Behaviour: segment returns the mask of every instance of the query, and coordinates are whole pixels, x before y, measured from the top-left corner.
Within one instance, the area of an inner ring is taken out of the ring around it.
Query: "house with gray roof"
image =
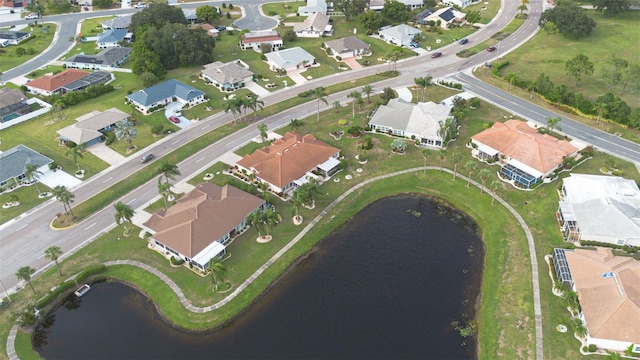
[[[388,43],[395,45],[402,46],[408,46],[413,41],[415,34],[420,34],[423,32],[416,28],[409,26],[405,24],[401,24],[396,26],[383,28],[379,30],[379,34],[380,38]]]
[[[25,167],[28,163],[37,166],[37,171],[44,172],[48,170],[48,165],[54,162],[53,160],[23,145],[19,145],[4,152],[0,153],[0,188],[5,188],[27,182],[25,174]]]
[[[309,16],[318,13],[325,15],[327,14],[328,6],[325,0],[306,0],[306,6],[299,6],[298,11],[299,16]]]
[[[482,0],[441,0],[440,3],[458,7],[462,9],[466,8],[466,7],[480,2]]]
[[[26,114],[30,112],[30,108],[27,102],[27,96],[17,89],[8,88],[0,88],[0,122],[3,123]]]
[[[298,23],[294,23],[293,29],[298,37],[314,37],[318,38],[323,35],[330,36],[333,32],[329,17],[321,13],[314,13],[302,22]]]
[[[201,78],[206,82],[215,86],[222,91],[232,92],[245,86],[246,83],[253,80],[253,73],[249,70],[247,65],[239,60],[227,63],[215,62],[204,65],[204,68],[201,72]]]
[[[176,101],[182,103],[184,107],[191,107],[206,101],[205,93],[174,79],[171,79],[139,91],[126,96],[126,99],[129,103],[134,104],[137,109],[147,115],[154,110],[164,107],[171,102]]]
[[[101,25],[104,30],[115,29],[127,29],[130,25],[132,17],[132,16],[133,15],[129,14],[128,15],[124,15],[115,17],[114,18],[107,21],[102,22]]]
[[[81,90],[93,86],[100,84],[107,84],[116,79],[112,73],[105,71],[95,71],[81,78],[64,85],[61,88],[61,92],[64,93]]]
[[[76,123],[61,129],[57,131],[62,141],[67,142],[71,141],[78,145],[82,145],[89,146],[100,142],[103,135],[106,131],[112,130],[118,121],[129,119],[129,114],[115,108],[112,108],[102,112],[95,110],[76,119]]]
[[[110,29],[97,36],[96,44],[98,48],[120,47],[119,43],[123,41],[127,35],[127,29]]]
[[[636,181],[614,176],[579,174],[571,174],[571,176],[564,178],[560,195],[559,207],[556,216],[566,240],[571,241],[596,241],[619,245],[640,246],[640,190]]]
[[[278,71],[280,68],[286,71],[290,71],[307,68],[315,64],[315,57],[302,48],[300,47],[291,48],[265,54],[269,68],[273,71]]]
[[[73,68],[95,70],[111,70],[118,67],[129,59],[133,49],[126,47],[111,47],[101,51],[101,52],[95,55],[87,55],[81,54],[73,56],[66,60],[64,64],[66,68]]]
[[[188,23],[191,24],[198,22],[198,18],[196,14],[196,9],[189,9],[183,8],[182,10],[184,15],[187,20]]]
[[[4,30],[0,30],[0,46],[5,47],[9,45],[17,45],[21,42],[29,38],[30,34],[31,33],[19,31]]]
[[[387,105],[382,105],[378,107],[370,117],[369,124],[372,131],[384,133],[391,135],[405,137],[418,141],[421,146],[440,148],[447,145],[443,143],[443,138],[440,134],[441,123],[445,123],[447,119],[454,119],[450,114],[451,108],[448,106],[431,102],[412,104],[397,98],[390,100]]]
[[[347,37],[341,38],[335,40],[327,41],[324,46],[328,49],[327,54],[337,59],[338,57],[341,59],[360,57],[367,52],[369,52],[370,45],[366,43],[360,39],[354,36]]]

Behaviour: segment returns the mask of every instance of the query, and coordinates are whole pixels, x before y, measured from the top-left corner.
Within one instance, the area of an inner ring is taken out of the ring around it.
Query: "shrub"
[[[339,126],[343,126],[347,125],[348,121],[345,119],[339,119],[341,120],[337,120],[339,121],[337,122]]]
[[[170,259],[171,264],[175,266],[183,265],[184,261],[183,259],[176,259],[173,255]]]
[[[106,138],[105,145],[110,145],[115,141],[116,137],[114,132],[112,131],[108,131],[103,134],[107,137]]]
[[[589,344],[588,347],[589,352],[596,352],[597,350],[597,346],[594,344]]]

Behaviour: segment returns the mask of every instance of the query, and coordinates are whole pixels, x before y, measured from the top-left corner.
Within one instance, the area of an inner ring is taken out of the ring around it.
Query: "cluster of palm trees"
[[[81,173],[82,171],[79,164],[79,159],[83,159],[83,155],[82,153],[85,149],[85,145],[83,144],[78,145],[72,142],[70,142],[66,145],[68,145],[68,149],[66,153],[65,152],[65,156],[70,156],[73,158],[74,162],[78,169],[78,173]]]
[[[233,119],[233,123],[249,122],[257,119],[257,111],[264,107],[264,102],[258,99],[258,95],[252,94],[244,97],[232,97],[227,96],[223,105],[225,113],[231,112]],[[253,117],[249,119],[247,112],[249,109],[253,112]]]
[[[433,78],[428,73],[426,76],[422,77],[418,77],[414,78],[414,81],[416,85],[419,89],[417,95],[418,101],[420,101],[424,102],[426,96],[426,92],[427,88],[431,86]]]
[[[53,196],[59,201],[63,204],[65,214],[70,214],[74,220],[76,218],[73,212],[72,213],[71,203],[73,203],[75,196],[69,189],[62,185],[57,185],[52,191]]]
[[[169,163],[170,162],[166,161],[161,165],[159,171],[161,175],[158,179],[158,192],[162,197],[164,202],[165,210],[169,209],[168,208],[168,200],[172,194],[171,190],[172,186],[169,180],[175,180],[175,177],[181,175],[177,165]],[[163,176],[165,181],[162,181]]]
[[[312,207],[315,201],[315,195],[320,193],[319,189],[319,185],[314,178],[310,178],[308,182],[302,185],[293,191],[289,197],[289,201],[291,205],[291,211],[295,221],[302,221],[302,217],[298,214],[303,206],[307,206]]]
[[[260,238],[265,239],[270,236],[270,229],[274,227],[278,224],[280,220],[280,216],[276,212],[272,206],[267,206],[264,210],[260,211],[255,211],[247,217],[247,223],[252,226],[256,229]]]

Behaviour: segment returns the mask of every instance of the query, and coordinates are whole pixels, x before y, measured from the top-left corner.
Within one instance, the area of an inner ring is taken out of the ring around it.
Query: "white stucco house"
[[[269,68],[273,71],[277,71],[280,69],[287,71],[292,71],[307,68],[315,64],[315,57],[302,48],[300,47],[291,48],[265,54]]]
[[[350,36],[341,38],[325,42],[325,46],[327,49],[327,54],[335,58],[339,57],[342,59],[352,58],[356,58],[360,57],[370,51],[370,45],[366,43],[360,39],[354,36]]]
[[[298,11],[299,16],[309,16],[318,13],[326,15],[328,7],[326,0],[306,0],[306,6],[299,6]]]
[[[404,24],[401,24],[396,26],[383,28],[379,30],[379,34],[380,38],[388,43],[395,45],[402,46],[408,46],[413,41],[415,34],[420,34],[423,32],[421,30]]]
[[[300,23],[294,23],[293,29],[298,37],[314,37],[318,38],[324,35],[327,36],[331,35],[333,31],[332,28],[329,17],[321,13],[314,13],[302,22]]]

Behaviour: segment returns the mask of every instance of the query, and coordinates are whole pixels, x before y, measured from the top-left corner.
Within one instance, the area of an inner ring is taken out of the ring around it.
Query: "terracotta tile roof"
[[[241,43],[259,43],[263,42],[282,41],[282,39],[278,33],[274,31],[267,32],[254,32],[243,34],[241,37]]]
[[[490,128],[476,135],[472,136],[473,140],[490,147],[509,157],[519,161],[545,174],[554,169],[563,161],[564,158],[573,154],[579,150],[565,140],[559,140],[549,135],[538,133],[536,129],[530,127],[527,123],[520,120],[509,120],[503,123],[497,122]]]
[[[589,334],[592,338],[607,339],[636,343],[640,343],[640,327],[637,322],[640,317],[640,262],[630,257],[614,256],[609,248],[598,248],[597,251],[582,249],[577,249],[573,251],[565,250],[565,254],[578,295],[580,304],[585,318]],[[611,272],[611,276],[602,276]]]
[[[258,197],[228,185],[222,187],[209,183],[202,183],[167,210],[162,210],[155,213],[144,225],[155,232],[153,238],[186,256],[192,258],[213,242],[231,231],[244,220],[247,215],[262,205],[265,201]]]
[[[313,170],[317,165],[321,164],[341,150],[316,139],[314,135],[310,134],[303,135],[296,132],[287,132],[283,137],[275,141],[269,146],[256,150],[252,154],[244,156],[237,164],[247,169],[252,169],[258,177],[280,188],[302,177],[309,171]]]
[[[64,86],[82,78],[88,75],[90,72],[83,71],[76,69],[68,69],[52,76],[46,75],[28,82],[27,86],[36,88],[51,92],[56,90]]]

